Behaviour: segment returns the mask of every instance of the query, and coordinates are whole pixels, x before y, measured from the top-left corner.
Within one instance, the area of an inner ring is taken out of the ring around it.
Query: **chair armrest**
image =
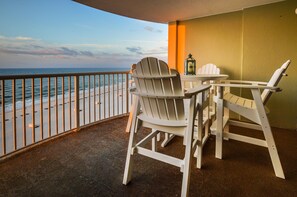
[[[141,96],[149,98],[157,98],[174,99],[180,99],[189,98],[193,96],[194,95],[209,89],[212,86],[210,85],[201,85],[195,88],[192,88],[186,91],[184,95],[185,96],[169,95],[152,95],[144,93],[138,93],[136,87],[131,87],[129,92],[135,95]]]
[[[267,86],[259,85],[255,85],[239,84],[229,84],[219,83],[217,84],[212,84],[213,86],[224,87],[239,88],[255,89],[270,89],[268,90],[273,91],[277,92],[282,90],[278,87]]]
[[[192,88],[186,91],[185,93],[185,97],[189,98],[193,96],[194,95],[209,89],[211,86],[212,85],[201,85],[199,86],[198,86],[194,88]]]
[[[267,82],[254,81],[238,80],[220,80],[220,83],[233,84],[247,84],[254,85],[254,84],[258,85],[262,85],[264,86],[268,84]]]
[[[164,94],[160,95],[154,94],[144,93],[138,92],[136,88],[132,88],[134,89],[130,90],[130,94],[131,92],[134,96],[135,95],[147,98],[152,98],[167,99],[182,99],[187,98],[183,95],[162,95]]]

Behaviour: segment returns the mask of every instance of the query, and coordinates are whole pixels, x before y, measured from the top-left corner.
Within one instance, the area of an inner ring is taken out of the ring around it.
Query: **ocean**
[[[56,74],[77,73],[100,72],[125,71],[129,70],[129,68],[49,68],[35,69],[28,68],[24,69],[0,69],[0,76],[7,75],[13,75],[46,74]],[[12,107],[12,80],[5,80],[5,111],[11,111]],[[32,91],[31,87],[32,83],[32,79],[25,79],[25,100],[26,106],[32,105]],[[16,80],[16,109],[22,108],[22,80]],[[35,79],[34,81],[35,85],[34,90],[35,104],[40,103],[40,79]],[[48,78],[43,78],[42,92],[43,94],[43,103],[48,101]],[[118,75],[120,76],[110,77],[110,84],[115,84],[125,82],[125,75],[122,80],[122,75]],[[58,99],[62,98],[62,78],[58,76],[57,83],[57,91]],[[54,86],[55,82],[54,78],[51,78],[50,83],[50,94],[51,100],[54,99],[56,90]],[[85,76],[85,85],[83,88],[83,79],[84,78],[80,77],[79,86],[80,92],[84,89],[88,90],[88,76]],[[107,84],[108,77],[106,76],[104,80],[102,76],[99,83],[98,75],[95,80],[95,88],[103,86],[105,79],[105,84]],[[68,82],[68,77],[64,77],[64,89],[65,99],[69,96]],[[71,93],[73,96],[74,90],[74,80],[71,76]],[[95,76],[90,76],[90,88],[93,89],[94,85],[93,81]],[[2,94],[0,100],[0,105],[2,108]],[[0,86],[0,92],[2,91]]]

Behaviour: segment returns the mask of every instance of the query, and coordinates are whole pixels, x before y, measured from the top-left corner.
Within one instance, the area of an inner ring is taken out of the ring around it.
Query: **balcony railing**
[[[0,81],[1,95],[0,100],[1,104],[0,137],[0,158],[4,158],[40,143],[72,131],[103,121],[125,115],[129,112],[129,107],[131,103],[131,98],[128,92],[130,76],[128,72],[102,72],[82,73],[52,74],[0,76]]]

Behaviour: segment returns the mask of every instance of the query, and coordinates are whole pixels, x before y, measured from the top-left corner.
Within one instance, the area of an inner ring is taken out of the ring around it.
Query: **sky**
[[[59,68],[68,67],[88,68],[101,67],[124,67],[129,68],[131,64],[136,63],[142,58],[148,56],[154,56],[167,62],[168,31],[166,24],[162,24],[143,21],[120,16],[92,8],[78,3],[71,0],[0,0],[0,68]]]

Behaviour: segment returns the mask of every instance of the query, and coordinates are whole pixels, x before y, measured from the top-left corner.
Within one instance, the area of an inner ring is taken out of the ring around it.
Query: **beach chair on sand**
[[[216,132],[216,157],[222,159],[222,149],[223,137],[265,147],[268,149],[276,176],[281,178],[285,178],[279,157],[269,122],[267,117],[265,108],[264,107],[273,92],[282,91],[277,87],[276,87],[282,77],[287,75],[285,73],[290,63],[290,59],[274,72],[274,73],[268,83],[262,82],[247,81],[227,80],[223,81],[219,84],[214,84],[218,90],[218,94],[214,99],[217,104],[217,121],[215,121],[211,128],[212,131]],[[265,140],[245,136],[229,132],[222,132],[224,127],[229,124],[240,126],[263,131]],[[227,92],[223,93],[223,87],[250,89],[253,98],[251,99],[244,98]],[[228,116],[223,118],[223,113],[224,107],[248,119],[256,124],[231,120],[230,121]],[[260,90],[264,90],[261,94]]]
[[[133,113],[132,124],[129,141],[123,181],[123,184],[127,184],[131,181],[133,157],[139,154],[179,167],[183,174],[182,187],[181,196],[187,196],[189,188],[192,151],[192,144],[194,131],[201,129],[202,115],[202,110],[198,110],[200,109],[204,95],[202,94],[209,89],[210,85],[202,85],[196,88],[183,92],[179,73],[175,70],[169,69],[166,63],[155,58],[150,57],[142,59],[137,65],[132,75],[137,87],[131,92],[136,96],[133,102],[140,103],[141,111],[138,115],[135,107]],[[183,159],[176,158],[156,151],[154,142],[151,150],[142,146],[156,137],[159,132],[165,132],[183,137],[185,147],[185,155]],[[151,133],[137,143],[136,137],[141,127],[153,129]],[[188,114],[185,114],[185,108],[184,99],[190,99]],[[194,129],[194,122],[197,115],[199,124]],[[197,141],[198,148],[202,148]]]

